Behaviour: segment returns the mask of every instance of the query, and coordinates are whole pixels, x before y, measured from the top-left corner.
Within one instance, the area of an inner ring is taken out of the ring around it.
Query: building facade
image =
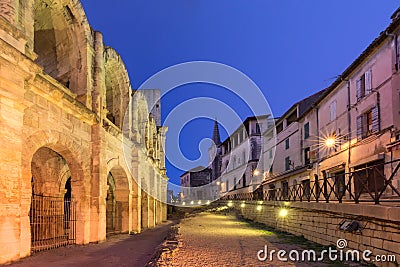
[[[216,183],[219,187],[219,192],[220,196],[251,193],[259,187],[262,181],[261,165],[259,161],[261,156],[262,138],[261,134],[263,130],[273,126],[273,122],[267,114],[262,116],[248,117],[229,137],[220,144],[220,154],[216,154],[216,158],[220,157],[220,159],[216,159],[210,158],[215,162],[216,160],[220,161],[218,173],[220,174]]]
[[[193,200],[197,205],[199,201],[207,201],[211,199],[209,189],[209,185],[211,181],[212,173],[210,168],[202,166],[199,166],[188,171],[184,173],[180,177],[180,182],[182,190],[181,195],[181,201],[189,203]]]
[[[71,0],[54,1],[40,0],[22,1],[0,1],[0,169],[3,174],[0,181],[0,265],[27,256],[32,252],[74,243],[79,244],[102,241],[110,233],[137,233],[166,219],[166,177],[163,145],[167,128],[159,126],[160,110],[149,110],[147,97],[153,98],[157,91],[146,92],[132,91],[125,66],[121,58],[115,50],[104,45],[101,34],[90,27],[80,2]]]
[[[264,172],[264,199],[273,200],[331,201],[372,202],[377,204],[383,201],[391,201],[400,197],[400,176],[397,168],[400,160],[399,145],[400,119],[399,42],[400,22],[399,11],[396,11],[392,18],[392,22],[348,68],[326,89],[296,104],[276,122],[276,142],[270,132],[264,132],[266,143],[263,153],[265,165]],[[308,106],[302,115],[299,111],[302,103]],[[312,97],[314,101],[306,101]]]

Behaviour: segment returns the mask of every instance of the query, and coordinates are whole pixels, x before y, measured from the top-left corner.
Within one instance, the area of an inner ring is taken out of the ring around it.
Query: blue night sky
[[[327,1],[305,0],[300,1],[292,0],[235,0],[180,0],[158,1],[118,0],[112,2],[108,0],[81,0],[93,29],[103,32],[105,44],[114,47],[121,55],[127,67],[133,88],[137,88],[150,77],[165,68],[180,63],[192,61],[213,61],[229,65],[241,71],[251,78],[263,92],[275,117],[282,115],[293,103],[326,87],[383,31],[390,22],[390,16],[398,8],[398,0],[343,0]],[[184,101],[198,97],[209,97],[217,99],[232,107],[242,119],[253,115],[247,106],[236,96],[219,86],[201,83],[180,86],[162,98],[162,114],[165,119],[172,109]],[[183,127],[179,137],[179,143],[184,157],[194,160],[200,157],[206,165],[208,143],[200,140],[212,137],[213,123],[212,119],[198,119],[190,122]],[[167,163],[167,173],[173,182],[178,183],[182,171]],[[222,130],[222,138],[227,138],[227,132]],[[213,114],[213,118],[218,118],[218,114]],[[175,125],[168,125],[171,129]]]

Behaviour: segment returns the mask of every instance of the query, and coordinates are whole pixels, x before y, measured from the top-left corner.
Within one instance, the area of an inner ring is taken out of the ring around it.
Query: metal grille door
[[[33,195],[32,198],[30,213],[31,235],[31,248],[32,252],[42,251],[72,244],[75,244],[76,238],[76,203],[70,199],[59,197],[53,197],[37,195]]]

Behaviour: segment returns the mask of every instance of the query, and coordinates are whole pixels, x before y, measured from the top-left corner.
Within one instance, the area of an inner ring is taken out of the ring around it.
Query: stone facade
[[[400,211],[400,207],[390,207],[384,206],[351,204],[345,205],[334,203],[275,202],[271,201],[266,202],[254,201],[233,201],[232,205],[243,217],[278,229],[299,236],[303,236],[307,239],[320,244],[328,246],[332,245],[335,246],[338,239],[344,239],[348,242],[345,250],[349,249],[362,251],[367,250],[372,251],[374,256],[379,255],[395,255],[397,262],[373,263],[379,266],[398,266],[400,258],[400,237],[398,226]],[[362,227],[360,231],[351,233],[339,229],[339,224],[344,221],[357,221]],[[286,211],[284,216],[280,215],[283,209]]]
[[[166,177],[163,145],[167,128],[159,125],[161,106],[149,113],[146,92],[132,91],[127,71],[121,58],[115,50],[103,44],[101,33],[91,30],[79,0],[64,0],[60,1],[32,0],[25,1],[8,0],[0,2],[0,169],[3,174],[0,181],[0,265],[31,254],[31,200],[33,195],[39,195],[65,198],[68,193],[76,203],[76,243],[83,244],[105,240],[107,233],[138,233],[144,228],[151,227],[166,219]],[[150,96],[158,93],[153,90]]]

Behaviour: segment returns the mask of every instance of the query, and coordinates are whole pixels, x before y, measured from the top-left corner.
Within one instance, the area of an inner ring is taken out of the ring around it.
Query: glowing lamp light
[[[245,206],[245,203],[243,203],[239,206],[242,208],[246,207]]]
[[[194,201],[191,201],[190,204],[193,205],[194,203]]]
[[[202,203],[200,199],[198,202],[198,204],[201,204]]]
[[[262,210],[262,206],[260,205],[258,205],[256,209],[258,210],[256,211],[261,211]]]
[[[233,205],[234,204],[230,202],[226,205],[229,207],[232,207]]]
[[[331,136],[332,137],[328,137],[325,141],[325,145],[327,148],[331,148],[336,144],[336,140],[335,137]]]
[[[258,176],[260,173],[260,171],[256,169],[253,171],[253,175],[256,176]]]
[[[279,212],[279,217],[283,218],[287,216],[288,214],[288,210],[286,209],[281,209]]]
[[[210,205],[210,201],[209,200],[205,203],[208,205]]]
[[[187,204],[184,202],[182,202],[182,205],[185,206]]]
[[[217,181],[216,184],[217,185],[219,186],[221,184],[220,181]]]

